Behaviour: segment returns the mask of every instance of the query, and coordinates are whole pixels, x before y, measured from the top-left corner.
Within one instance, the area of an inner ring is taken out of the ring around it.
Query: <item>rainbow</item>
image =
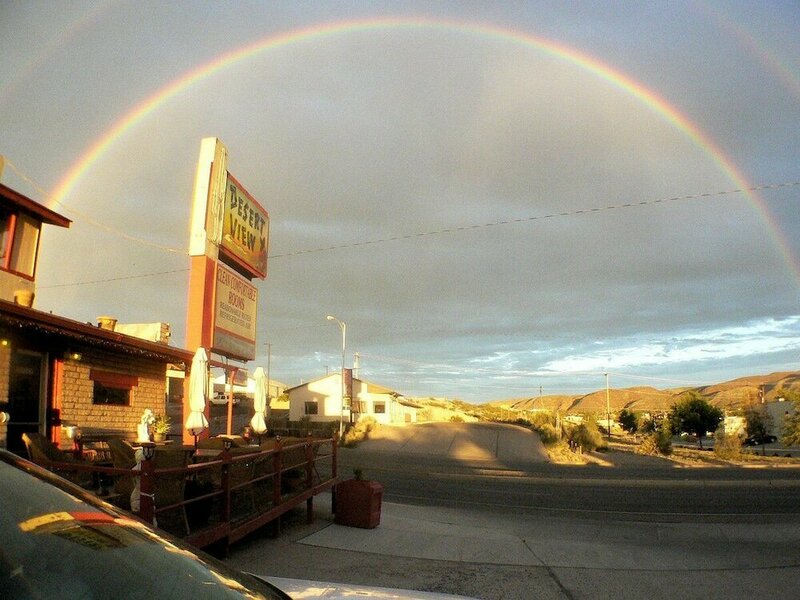
[[[485,37],[495,38],[522,45],[567,62],[596,76],[632,96],[680,131],[713,160],[739,190],[747,190],[753,186],[714,141],[677,109],[647,87],[594,57],[559,43],[524,32],[483,24],[422,18],[388,17],[325,23],[276,34],[228,52],[185,73],[136,105],[95,141],[71,167],[57,185],[47,203],[52,208],[61,205],[76,185],[98,159],[130,129],[165,103],[189,87],[239,62],[266,51],[306,40],[337,36],[362,31],[417,29],[453,31]],[[795,260],[778,224],[761,199],[755,193],[747,192],[747,196],[773,235],[774,241],[796,281],[800,282],[800,262]]]

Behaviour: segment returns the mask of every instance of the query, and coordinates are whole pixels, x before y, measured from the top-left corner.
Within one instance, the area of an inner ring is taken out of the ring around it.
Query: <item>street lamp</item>
[[[605,372],[606,388],[606,405],[607,419],[606,423],[607,433],[607,438],[610,442],[611,438],[611,432],[610,409],[609,386],[609,374]]]
[[[345,391],[345,363],[346,341],[346,324],[332,315],[327,315],[327,320],[337,322],[341,330],[342,336],[342,355],[341,378],[341,400],[339,426],[339,440],[342,440],[343,430],[343,415]]]

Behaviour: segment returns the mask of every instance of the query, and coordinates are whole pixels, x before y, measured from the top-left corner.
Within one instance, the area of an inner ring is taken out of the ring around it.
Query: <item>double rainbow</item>
[[[132,108],[99,138],[88,149],[71,167],[58,184],[48,201],[51,207],[61,204],[97,160],[131,128],[188,87],[233,65],[266,51],[306,40],[344,35],[355,32],[383,30],[430,30],[455,31],[482,37],[495,38],[525,46],[569,63],[606,81],[635,98],[684,134],[713,161],[738,189],[745,190],[752,187],[744,175],[711,138],[677,109],[652,90],[598,59],[559,43],[523,32],[482,24],[421,18],[392,17],[385,18],[332,22],[294,30],[270,36],[226,53],[181,75]],[[759,213],[796,281],[800,283],[800,262],[795,260],[778,224],[761,199],[755,193],[747,192],[747,197]]]

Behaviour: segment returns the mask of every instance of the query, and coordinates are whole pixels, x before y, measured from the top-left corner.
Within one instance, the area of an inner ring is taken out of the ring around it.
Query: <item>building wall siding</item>
[[[61,404],[61,415],[62,425],[79,425],[85,434],[100,433],[117,433],[125,437],[134,437],[144,409],[149,408],[155,413],[164,413],[166,409],[166,365],[160,362],[138,357],[119,355],[88,350],[83,353],[80,361],[65,360]],[[131,390],[129,406],[93,404],[94,382],[89,378],[92,368],[137,377],[139,383]],[[62,435],[62,447],[69,444]]]

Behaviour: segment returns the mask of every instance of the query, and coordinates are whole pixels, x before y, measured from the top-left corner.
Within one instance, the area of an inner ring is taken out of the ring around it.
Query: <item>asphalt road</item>
[[[495,424],[431,424],[396,433],[392,431],[384,438],[367,441],[354,450],[343,449],[340,455],[341,473],[347,474],[354,468],[361,468],[368,477],[384,484],[384,497],[390,501],[407,504],[467,508],[518,514],[548,514],[591,518],[679,522],[749,520],[753,522],[800,521],[800,468],[682,467],[671,461],[614,451],[597,455],[597,462],[583,466],[553,465],[545,461],[546,454],[537,437],[518,427]],[[464,453],[463,447],[474,447],[471,453]]]
[[[305,525],[302,510],[289,516],[279,537],[254,536],[233,548],[230,561],[239,568],[265,574],[454,593],[478,598],[503,600],[625,598],[667,599],[700,595],[705,599],[796,598],[800,580],[800,469],[680,468],[667,461],[614,452],[597,456],[596,464],[580,467],[551,465],[541,460],[536,440],[519,429],[488,425],[443,424],[388,440],[374,440],[340,454],[341,475],[354,466],[385,485],[382,525],[370,531],[335,526],[325,501],[316,503],[317,522]],[[426,443],[437,452],[424,452]]]

